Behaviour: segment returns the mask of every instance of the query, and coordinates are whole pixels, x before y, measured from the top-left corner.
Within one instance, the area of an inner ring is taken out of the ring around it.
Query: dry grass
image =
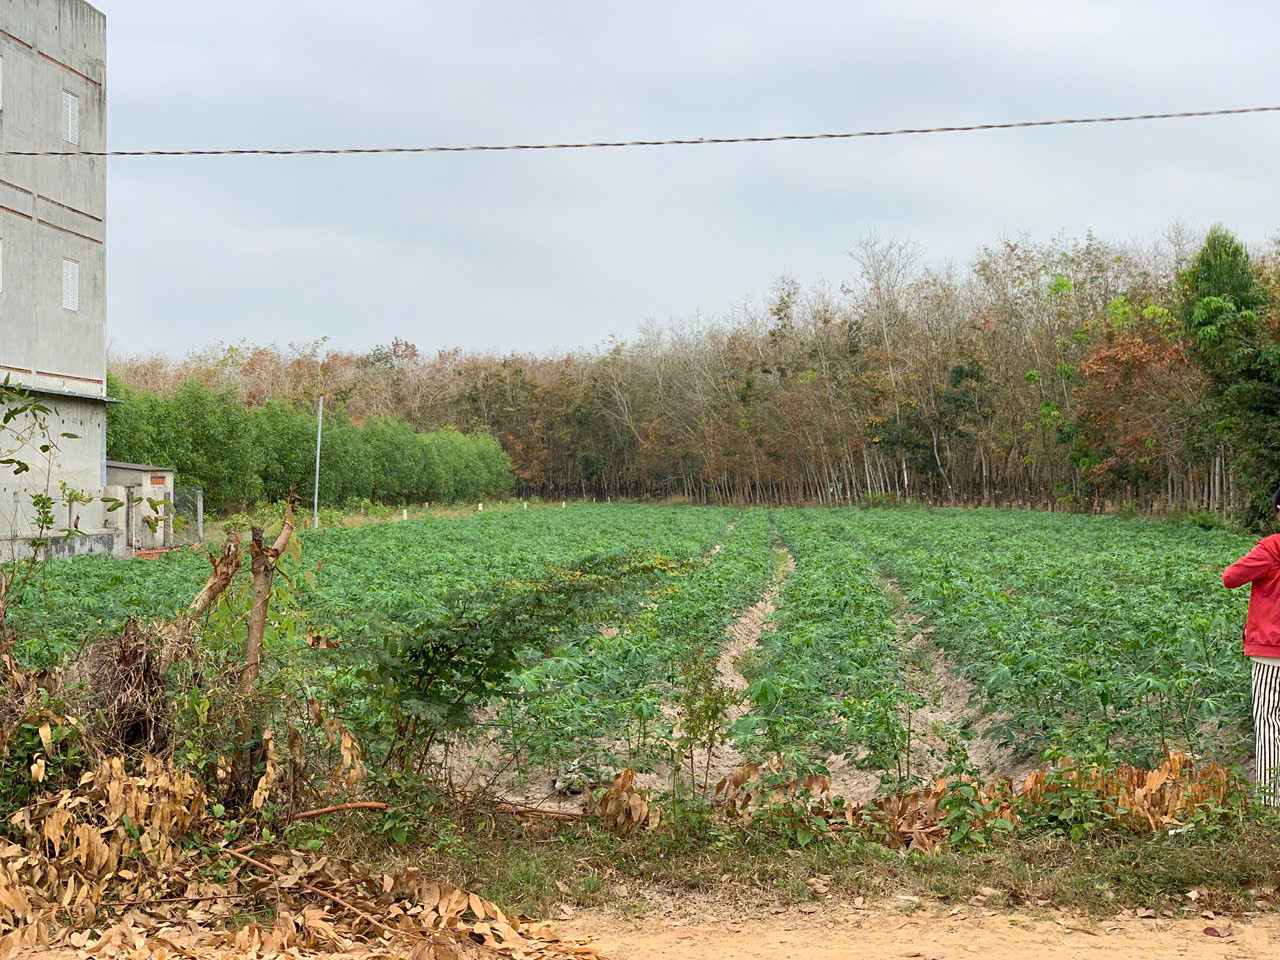
[[[694,895],[784,905],[814,899],[805,881],[826,874],[843,896],[875,899],[907,894],[950,904],[965,904],[985,886],[1002,892],[1000,903],[1055,907],[1102,918],[1125,908],[1194,913],[1204,910],[1235,912],[1274,908],[1276,878],[1280,876],[1280,851],[1274,843],[1275,821],[1246,818],[1223,826],[1219,834],[1137,836],[1113,834],[1089,843],[1052,836],[1013,841],[975,852],[898,852],[852,836],[844,842],[817,842],[802,850],[790,849],[759,834],[722,828],[682,831],[669,823],[680,815],[667,811],[667,829],[619,838],[599,824],[522,821],[480,805],[433,810],[424,837],[406,846],[390,846],[363,834],[343,844],[344,851],[394,871],[410,863],[430,872],[448,871],[455,881],[491,899],[534,915],[553,915],[562,902],[591,907],[618,896],[599,892],[599,881],[626,886],[635,904],[616,903],[623,912],[666,898]]]

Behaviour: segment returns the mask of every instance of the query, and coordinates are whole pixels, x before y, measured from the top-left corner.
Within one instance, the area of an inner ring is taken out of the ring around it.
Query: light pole
[[[322,394],[319,399],[319,408],[317,418],[317,434],[315,464],[315,473],[313,495],[313,529],[318,529],[318,495],[320,468],[321,440],[323,421],[324,397]]]

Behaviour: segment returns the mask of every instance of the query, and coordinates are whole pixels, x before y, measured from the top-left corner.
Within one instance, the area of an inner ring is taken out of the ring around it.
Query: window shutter
[[[79,145],[79,98],[75,95],[64,91],[63,98],[63,137],[64,141],[75,145]]]
[[[78,312],[80,265],[76,260],[63,259],[63,308]]]

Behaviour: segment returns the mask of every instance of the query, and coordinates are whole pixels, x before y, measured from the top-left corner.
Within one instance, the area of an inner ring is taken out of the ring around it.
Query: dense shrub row
[[[169,397],[131,390],[114,377],[109,379],[110,394],[121,402],[108,408],[107,454],[112,459],[169,466],[177,471],[177,483],[203,486],[209,509],[276,501],[294,492],[309,504],[312,494],[317,417],[278,400],[253,408],[245,406],[232,391],[214,391],[200,381],[188,381]],[[463,434],[451,429],[421,434],[403,421],[375,417],[357,426],[344,412],[326,413],[321,446],[320,504],[333,506],[360,499],[389,503],[478,499],[508,492],[513,486],[511,463],[496,440],[486,432]]]

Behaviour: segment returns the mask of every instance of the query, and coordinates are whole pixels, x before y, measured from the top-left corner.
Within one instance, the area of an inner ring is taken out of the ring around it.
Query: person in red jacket
[[[1263,539],[1246,555],[1227,568],[1222,575],[1222,584],[1230,590],[1251,583],[1250,601],[1243,636],[1244,653],[1252,662],[1252,708],[1255,738],[1256,777],[1264,793],[1265,803],[1280,806],[1280,533]],[[1280,489],[1273,495],[1273,507],[1280,517]]]

